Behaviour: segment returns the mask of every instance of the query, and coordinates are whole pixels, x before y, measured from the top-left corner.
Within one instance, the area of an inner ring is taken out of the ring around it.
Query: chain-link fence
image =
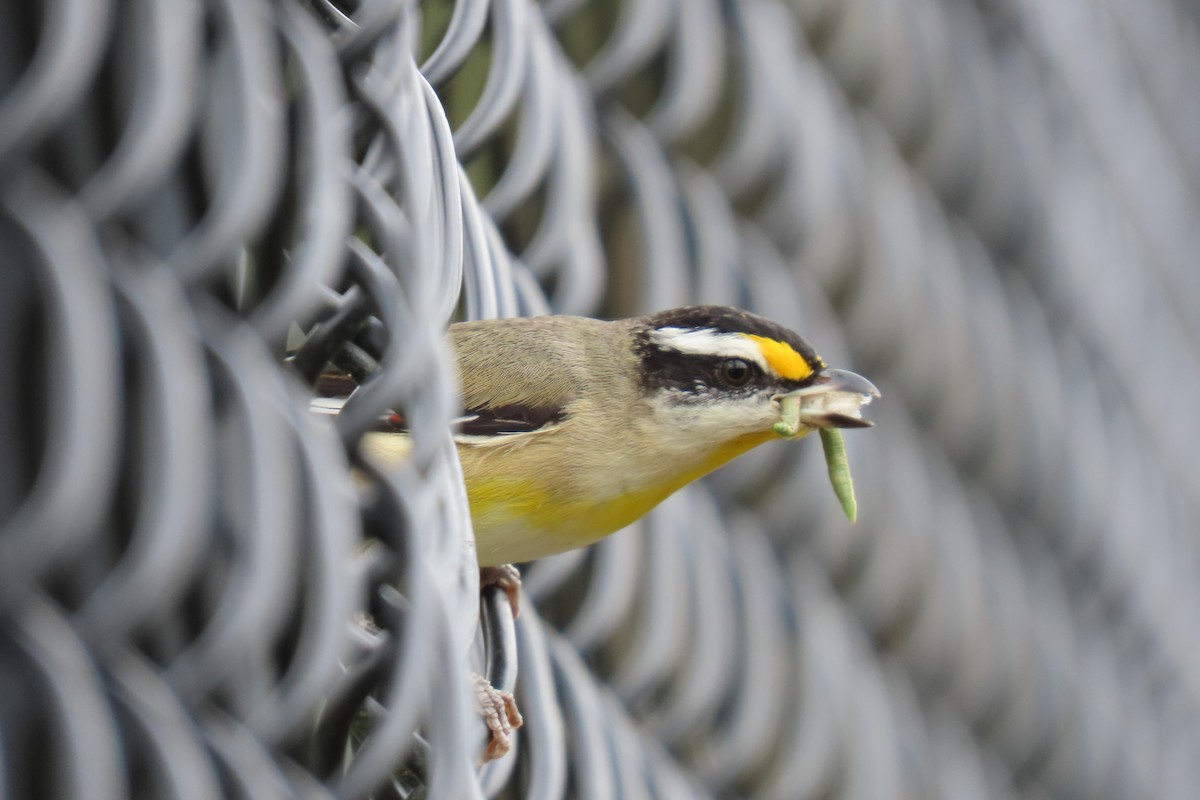
[[[1200,785],[1200,469],[1200,271],[1200,10],[1179,1],[951,0],[427,0],[46,0],[0,7],[0,797],[339,797],[1190,798]],[[804,333],[832,363],[857,367],[883,389],[875,431],[849,436],[862,514],[855,527],[842,520],[814,444],[768,446],[674,497],[639,523],[592,548],[531,564],[517,621],[496,589],[479,598],[464,491],[450,431],[456,384],[441,334],[452,319],[556,313],[621,316],[701,301],[746,306]],[[468,694],[472,669],[515,691],[526,721],[512,755],[478,768],[484,729]],[[414,452],[404,469],[383,472],[358,453],[357,440],[382,412],[399,404],[412,425]],[[370,373],[333,421],[308,412],[313,382],[330,358]]]

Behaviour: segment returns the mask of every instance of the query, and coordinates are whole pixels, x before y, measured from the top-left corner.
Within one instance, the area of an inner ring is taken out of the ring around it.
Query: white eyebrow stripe
[[[711,328],[699,329],[672,327],[664,327],[651,331],[651,339],[656,345],[683,353],[743,359],[756,364],[768,375],[774,375],[775,371],[770,367],[757,343],[738,333],[719,332]]]

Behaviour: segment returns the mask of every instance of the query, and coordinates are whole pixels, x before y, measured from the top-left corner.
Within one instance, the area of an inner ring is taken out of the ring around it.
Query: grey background
[[[1200,474],[1193,462],[1200,424],[1200,102],[1200,11],[1193,3],[1062,0],[713,0],[366,2],[231,0],[52,0],[0,3],[0,446],[0,797],[341,797],[1190,798],[1200,784]],[[815,442],[768,446],[671,499],[638,524],[593,548],[531,565],[516,625],[490,593],[482,638],[464,495],[447,423],[455,415],[454,378],[440,334],[450,319],[544,313],[627,314],[698,302],[744,305],[805,333],[829,363],[862,371],[883,389],[875,430],[848,435],[861,509],[856,527],[840,518]],[[344,345],[336,320],[374,315],[380,368],[333,423],[308,413],[309,388],[284,358],[307,331]],[[515,685],[526,721],[513,756],[477,769],[482,732],[464,676],[473,668]],[[381,475],[354,455],[363,428],[398,404],[414,423],[416,452],[405,470]]]

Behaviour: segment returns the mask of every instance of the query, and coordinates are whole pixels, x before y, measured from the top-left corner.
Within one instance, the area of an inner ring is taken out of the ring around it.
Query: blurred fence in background
[[[433,1],[50,0],[0,3],[0,592],[0,797],[340,797],[1193,798],[1200,783],[1200,413],[1200,9],[1190,3],[1063,0],[817,0]],[[882,387],[875,431],[849,436],[862,513],[856,527],[842,521],[815,444],[767,447],[669,501],[630,531],[527,569],[525,610],[514,626],[493,594],[478,642],[476,577],[462,555],[468,519],[449,432],[455,389],[440,334],[450,319],[553,312],[622,315],[697,302],[741,304],[803,332],[831,362],[859,369]],[[514,755],[477,770],[482,730],[464,676],[487,665],[501,685],[515,680],[526,722]],[[383,356],[333,426],[309,415],[307,378],[346,343]],[[416,450],[408,470],[379,475],[354,454],[363,427],[398,402],[415,424]],[[290,333],[315,331],[303,363],[285,365]]]

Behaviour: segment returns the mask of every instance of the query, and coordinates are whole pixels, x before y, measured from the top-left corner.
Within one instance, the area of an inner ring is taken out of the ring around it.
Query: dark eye
[[[751,366],[746,361],[736,358],[731,358],[721,362],[718,367],[718,375],[721,381],[726,385],[733,388],[738,388],[746,385],[751,379],[753,375]]]

